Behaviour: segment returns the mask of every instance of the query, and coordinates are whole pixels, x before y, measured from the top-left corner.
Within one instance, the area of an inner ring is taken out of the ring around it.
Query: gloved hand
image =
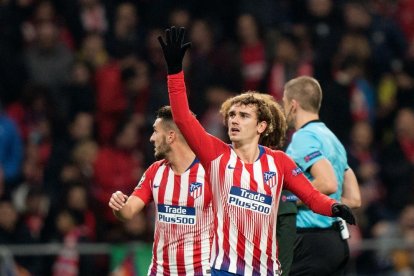
[[[191,47],[191,42],[183,44],[185,33],[185,28],[182,27],[178,29],[174,26],[165,31],[165,35],[166,43],[160,35],[158,39],[163,51],[165,60],[167,64],[168,74],[174,74],[178,73],[182,70],[182,66],[183,58],[187,49]]]
[[[336,203],[332,205],[332,213],[333,217],[340,217],[350,224],[355,225],[356,221],[354,216],[351,210],[347,205],[339,203]]]

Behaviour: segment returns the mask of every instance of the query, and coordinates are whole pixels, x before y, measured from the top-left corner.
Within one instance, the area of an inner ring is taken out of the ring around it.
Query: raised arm
[[[165,34],[166,42],[160,36],[158,39],[162,48],[168,71],[168,87],[170,102],[174,120],[191,148],[203,164],[205,164],[214,159],[228,146],[217,138],[208,134],[191,112],[188,103],[184,78],[184,74],[182,70],[182,63],[186,50],[192,45],[188,43],[183,44],[185,29],[183,28],[179,29],[172,27],[166,30]]]

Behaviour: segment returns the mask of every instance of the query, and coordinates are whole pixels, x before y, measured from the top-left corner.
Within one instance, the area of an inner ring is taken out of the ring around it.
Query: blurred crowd
[[[319,80],[324,91],[321,118],[346,146],[350,165],[356,172],[360,184],[363,206],[357,211],[358,226],[352,228],[351,248],[364,239],[402,238],[409,242],[414,240],[414,0],[372,0],[368,1],[324,0],[187,1],[153,0],[120,1],[112,0],[1,0],[0,8],[0,244],[30,244],[59,241],[68,246],[84,241],[101,242],[152,241],[153,220],[151,208],[129,223],[118,223],[107,205],[110,195],[117,190],[130,194],[147,166],[154,161],[153,148],[149,142],[156,109],[168,103],[165,65],[157,38],[170,25],[187,27],[187,39],[192,40],[192,47],[185,59],[186,81],[188,85],[190,106],[209,132],[223,139],[227,135],[217,110],[223,100],[241,91],[255,90],[270,94],[280,101],[285,81],[301,75],[310,75]],[[379,273],[389,271],[414,272],[414,253],[409,250],[399,249],[383,252],[352,251],[356,269],[359,273]],[[58,275],[72,255],[63,253],[58,256],[42,259],[26,257],[16,259],[19,266],[35,275]],[[93,266],[105,270],[105,260],[91,260],[84,257],[79,265],[86,274]]]

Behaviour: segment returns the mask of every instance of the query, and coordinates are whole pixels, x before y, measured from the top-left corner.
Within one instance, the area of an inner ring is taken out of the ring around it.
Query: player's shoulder
[[[316,143],[320,143],[320,136],[321,134],[317,131],[313,129],[307,128],[303,128],[305,129],[300,129],[293,134],[290,145],[291,144],[292,144],[296,147],[302,147],[307,145]]]
[[[267,147],[262,147],[265,149],[265,153],[277,158],[284,158],[288,157],[284,151],[276,149],[272,149]]]
[[[293,135],[293,137],[296,137],[301,136],[299,137],[308,136],[314,136],[317,131],[317,130],[313,128],[308,127],[306,128],[301,128],[296,131]]]
[[[163,159],[156,161],[151,164],[148,168],[147,170],[148,172],[153,171],[155,171],[159,169],[159,168],[168,164],[167,160]]]

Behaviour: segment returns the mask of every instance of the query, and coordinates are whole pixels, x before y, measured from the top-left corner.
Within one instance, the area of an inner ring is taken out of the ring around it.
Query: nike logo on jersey
[[[153,187],[154,188],[159,188],[160,186],[160,184],[156,185],[158,184],[154,184]]]

